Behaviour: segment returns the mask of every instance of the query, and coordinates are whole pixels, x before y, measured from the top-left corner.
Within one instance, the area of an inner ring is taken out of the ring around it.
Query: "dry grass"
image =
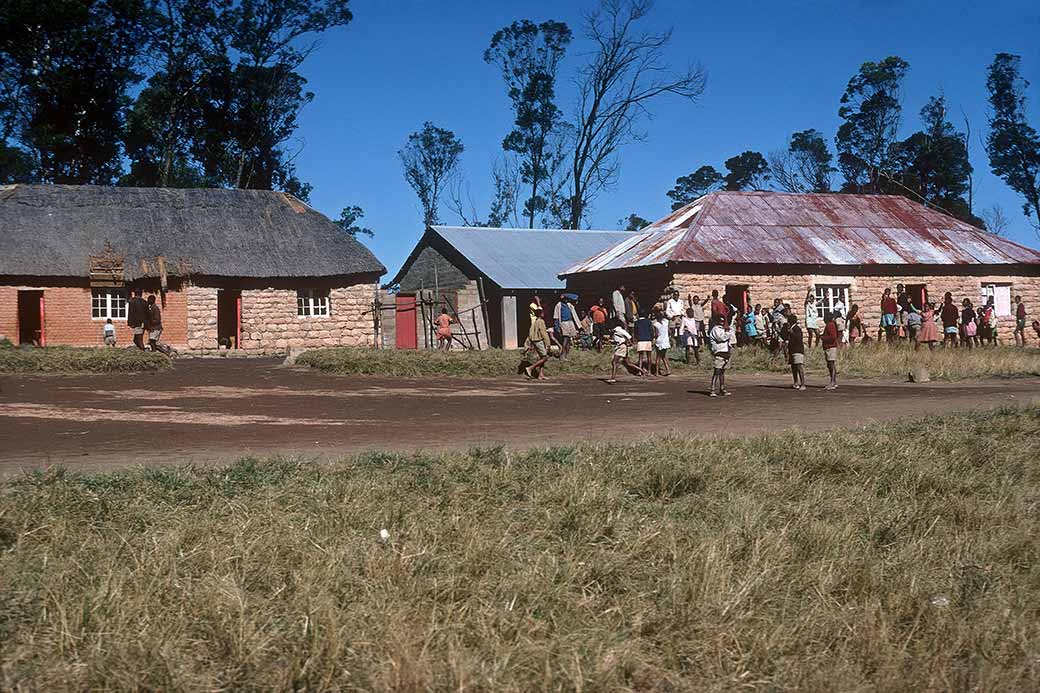
[[[150,371],[161,370],[170,366],[170,359],[158,353],[146,352],[137,349],[53,347],[39,348],[0,347],[0,373],[104,373]]]
[[[891,348],[881,345],[867,345],[841,350],[839,368],[846,376],[894,379],[905,379],[910,369],[928,367],[933,379],[950,381],[986,378],[1006,378],[1040,376],[1040,349],[1017,349],[1013,347],[982,348],[973,350],[923,350],[916,352],[905,346]],[[331,348],[304,352],[296,362],[330,373],[346,375],[375,375],[405,377],[501,377],[515,374],[520,352],[491,349],[479,352],[442,352]],[[567,362],[551,358],[547,367],[550,374],[577,375],[606,375],[610,368],[610,352],[573,351]],[[789,367],[783,359],[758,348],[743,348],[736,351],[731,368],[741,372],[789,372]],[[678,373],[701,373],[709,370],[706,354],[702,354],[703,366],[688,366],[682,362],[680,349],[673,349],[670,360],[673,370]],[[826,374],[822,350],[813,348],[807,356],[807,372]]]
[[[516,453],[496,448],[441,456],[370,454],[332,465],[246,460],[223,469],[151,469],[82,477],[54,469],[0,486],[0,684],[4,689],[321,690],[977,690],[1035,690],[1040,664],[1040,407],[812,435],[794,433],[725,441],[667,439],[625,446],[557,448]]]

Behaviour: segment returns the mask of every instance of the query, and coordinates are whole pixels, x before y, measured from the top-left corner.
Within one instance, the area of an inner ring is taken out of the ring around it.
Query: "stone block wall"
[[[299,317],[297,310],[297,290],[293,288],[242,288],[241,349],[263,352],[284,352],[290,347],[305,347],[310,348],[340,346],[357,347],[376,345],[371,307],[377,287],[375,283],[361,283],[352,285],[330,288],[330,314],[326,316]],[[209,286],[190,286],[188,290],[188,346],[193,350],[217,350],[217,288]]]
[[[1011,296],[1021,295],[1032,320],[1040,316],[1040,277],[1006,276],[996,275],[986,276],[930,275],[846,276],[822,274],[786,274],[764,275],[742,274],[675,274],[672,280],[684,299],[690,294],[698,294],[703,300],[716,288],[722,294],[726,285],[748,285],[752,303],[761,303],[764,307],[771,306],[775,297],[791,304],[797,314],[802,315],[804,298],[809,287],[819,285],[849,285],[850,304],[858,304],[865,325],[870,329],[876,327],[880,321],[880,298],[885,288],[891,288],[894,294],[897,284],[911,285],[924,284],[927,289],[929,301],[940,304],[946,291],[953,293],[954,302],[959,306],[964,298],[970,299],[976,307],[983,305],[983,285],[1010,285]],[[1009,342],[1014,325],[1014,316],[1000,316],[998,322],[998,334]]]

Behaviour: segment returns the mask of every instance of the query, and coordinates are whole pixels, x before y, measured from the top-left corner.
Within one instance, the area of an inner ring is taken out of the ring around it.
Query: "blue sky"
[[[675,32],[668,58],[677,67],[696,61],[708,71],[707,89],[697,104],[665,98],[654,106],[655,118],[644,124],[645,139],[624,149],[619,185],[599,198],[591,215],[592,228],[612,229],[631,211],[653,221],[670,210],[665,194],[677,178],[707,163],[721,169],[723,160],[748,148],[766,153],[783,146],[791,132],[808,128],[820,129],[833,144],[839,99],[849,78],[863,62],[897,54],[911,64],[903,95],[903,136],[918,128],[917,113],[930,95],[944,91],[955,125],[962,128],[962,108],[972,125],[971,158],[976,171],[975,212],[998,203],[1013,222],[1008,237],[1035,247],[1040,244],[1021,209],[1021,199],[990,173],[981,141],[986,129],[985,70],[996,52],[1021,54],[1033,123],[1040,123],[1040,2],[777,2],[689,2],[658,0],[647,25]],[[376,238],[364,240],[393,274],[422,233],[421,212],[414,194],[404,181],[396,154],[408,135],[427,120],[454,131],[465,143],[462,166],[474,199],[486,214],[490,167],[513,120],[498,70],[484,63],[481,55],[494,31],[518,19],[565,21],[575,31],[575,40],[561,74],[560,105],[569,113],[572,102],[569,80],[587,47],[580,34],[581,11],[595,1],[357,0],[351,4],[356,18],[349,26],[326,33],[302,70],[317,97],[301,114],[297,162],[300,177],[314,185],[311,205],[334,218],[344,206],[355,204],[365,208],[364,224],[376,231]],[[446,224],[458,221],[445,207],[441,215]]]

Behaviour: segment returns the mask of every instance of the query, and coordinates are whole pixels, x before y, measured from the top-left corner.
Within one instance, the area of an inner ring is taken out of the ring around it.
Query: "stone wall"
[[[330,314],[326,316],[299,317],[297,313],[297,290],[293,288],[260,288],[242,289],[241,349],[268,352],[283,352],[290,347],[361,346],[374,346],[376,342],[371,310],[377,287],[376,283],[360,283],[352,285],[330,288]],[[217,288],[209,286],[192,286],[187,289],[188,305],[188,347],[194,350],[217,350]]]
[[[1029,321],[1040,318],[1040,276],[969,274],[969,267],[960,274],[941,275],[871,274],[867,275],[811,273],[770,274],[683,272],[673,274],[661,266],[649,269],[620,272],[591,273],[568,277],[567,288],[581,296],[580,305],[585,306],[603,296],[608,302],[612,291],[620,283],[636,290],[641,306],[649,305],[661,299],[673,286],[679,289],[684,300],[690,295],[698,295],[702,301],[717,289],[722,296],[727,285],[747,285],[753,303],[771,306],[774,298],[790,303],[800,315],[808,287],[818,285],[843,285],[849,287],[850,304],[858,304],[865,326],[875,327],[880,322],[880,298],[884,288],[889,287],[894,291],[897,284],[913,285],[925,284],[930,301],[941,303],[945,292],[951,292],[958,307],[964,298],[970,299],[976,307],[982,304],[982,287],[988,284],[1010,285],[1011,296],[1021,295],[1027,308]],[[1009,343],[1014,323],[1014,316],[1001,316],[998,320],[998,335]]]
[[[771,306],[775,297],[790,304],[800,316],[808,287],[819,285],[843,285],[849,287],[850,304],[858,304],[865,326],[872,330],[880,321],[880,298],[885,288],[891,288],[894,294],[897,283],[926,286],[929,302],[941,303],[945,292],[950,291],[958,307],[964,298],[970,299],[977,308],[984,303],[982,287],[989,284],[1010,285],[1011,296],[1021,295],[1032,320],[1040,314],[1040,277],[1006,276],[997,275],[985,276],[929,275],[846,276],[822,274],[757,275],[745,274],[676,274],[672,280],[684,299],[690,294],[698,294],[703,300],[716,288],[722,294],[726,285],[748,285],[752,303],[761,303],[764,307]],[[1014,322],[1013,316],[1001,316],[998,321],[998,334],[1009,341]]]

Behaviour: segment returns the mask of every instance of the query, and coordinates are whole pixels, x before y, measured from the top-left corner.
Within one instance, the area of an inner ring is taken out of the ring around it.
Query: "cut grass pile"
[[[905,346],[891,348],[881,345],[862,345],[840,351],[839,368],[845,376],[906,379],[909,370],[928,367],[932,379],[950,381],[985,378],[1006,378],[1040,376],[1040,350],[1009,347],[915,351]],[[329,373],[347,375],[378,375],[395,377],[501,377],[515,374],[521,352],[497,350],[448,352],[331,348],[308,351],[299,356],[297,363]],[[567,361],[550,359],[546,370],[551,375],[609,375],[611,353],[574,350]],[[740,348],[734,354],[730,370],[741,372],[789,372],[789,367],[781,356],[772,356],[764,349]],[[681,350],[673,349],[670,355],[671,368],[677,373],[707,373],[710,369],[706,352],[702,350],[702,366],[685,365]],[[815,347],[807,354],[806,367],[809,373],[827,374],[823,351]]]
[[[79,348],[58,346],[41,348],[0,348],[0,373],[103,373],[155,371],[170,367],[170,359],[161,354],[133,349],[111,348]]]
[[[1033,690],[1040,674],[1040,408],[1032,407],[823,434],[790,433],[737,440],[666,439],[622,446],[580,446],[520,452],[492,449],[441,455],[370,454],[328,465],[282,460],[244,460],[224,469],[166,468],[83,476],[57,470],[26,475],[0,487],[0,687],[5,689],[318,690],[978,690]]]

